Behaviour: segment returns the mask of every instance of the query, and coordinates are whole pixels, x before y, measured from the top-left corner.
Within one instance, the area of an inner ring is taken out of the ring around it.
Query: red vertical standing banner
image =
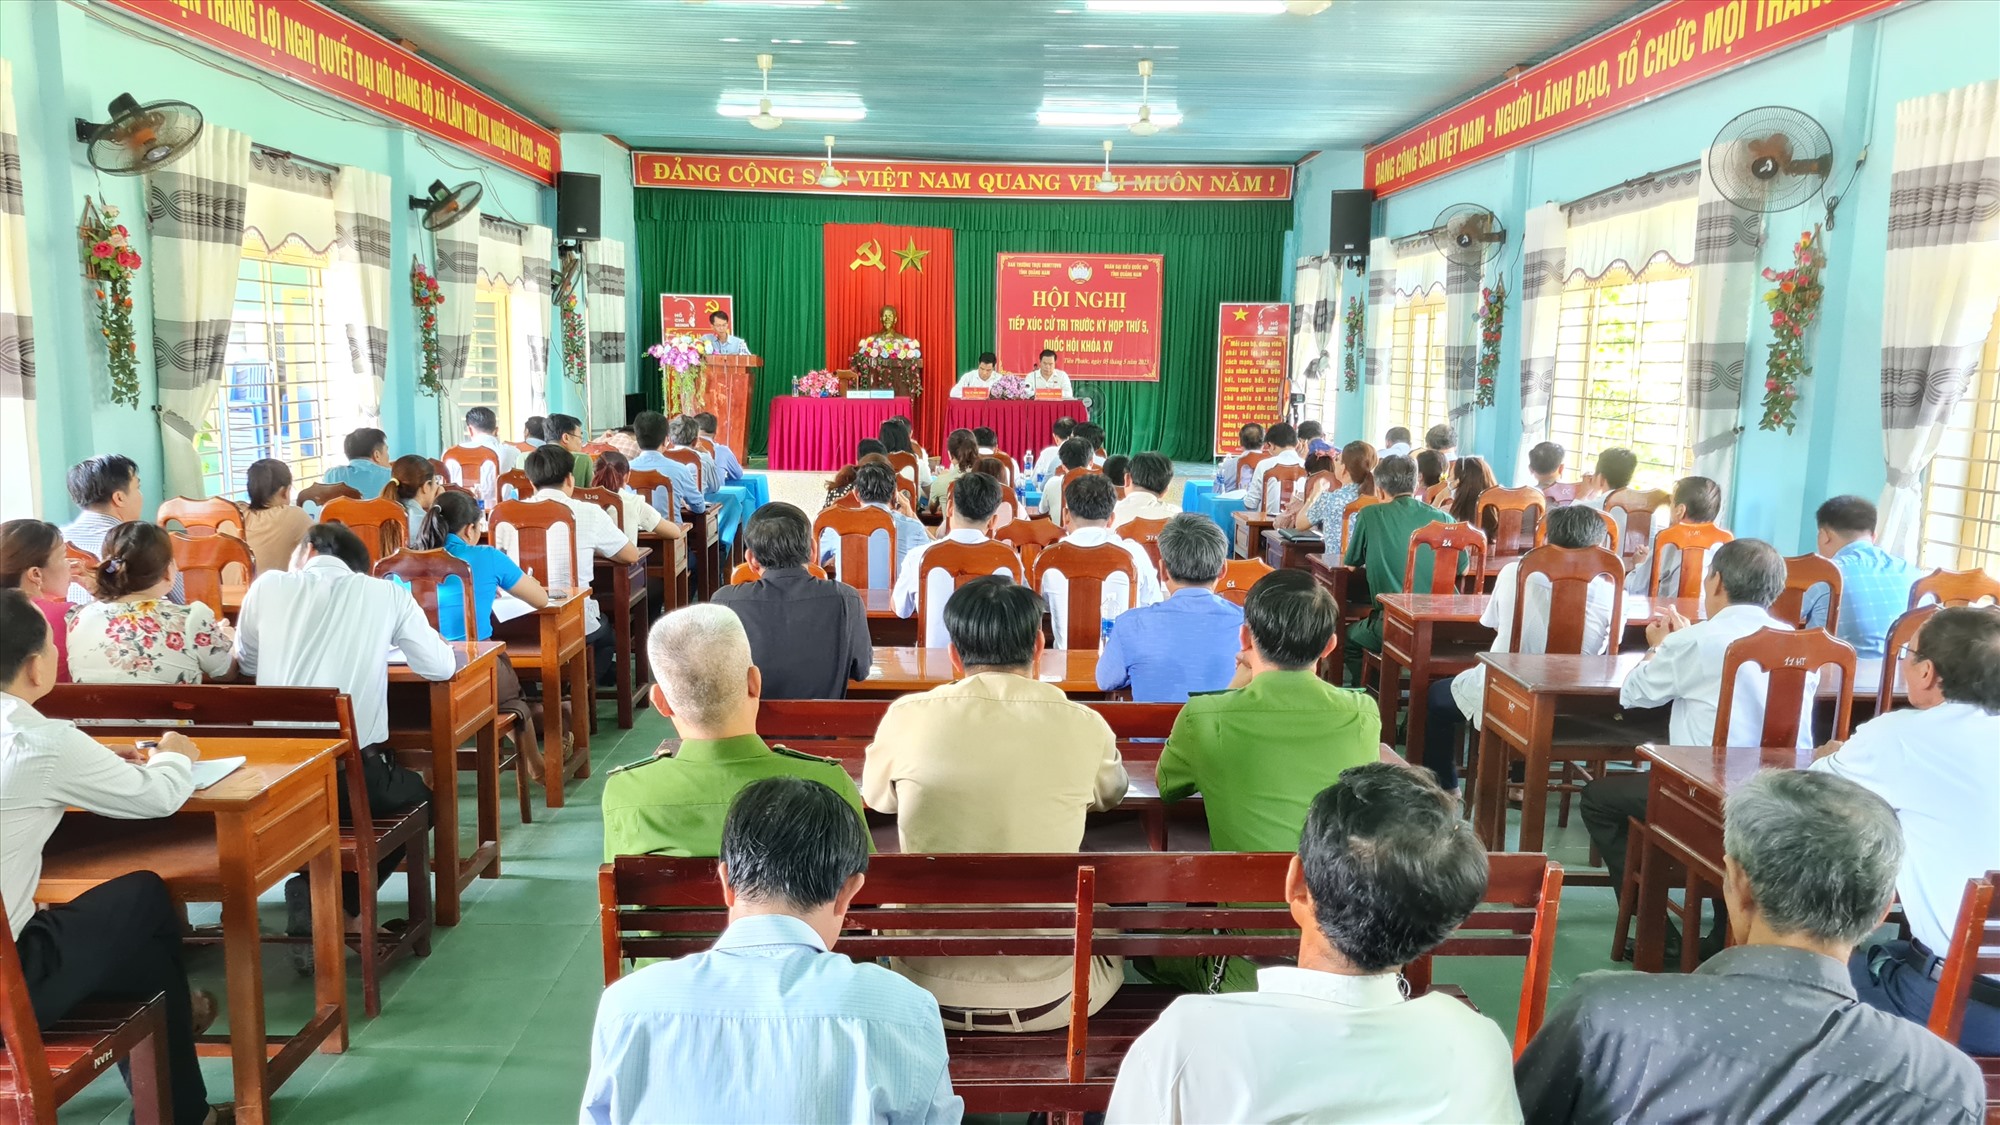
[[[1234,444],[1238,432],[1245,423],[1267,424],[1284,416],[1288,366],[1290,306],[1282,303],[1221,303],[1217,361],[1214,451],[1218,455]]]
[[[952,229],[875,224],[827,224],[823,226],[826,353],[828,370],[847,368],[860,339],[882,331],[880,315],[884,305],[896,310],[896,331],[921,343],[924,374],[923,392],[914,409],[918,437],[929,451],[942,451],[944,403],[957,378],[955,282]]]

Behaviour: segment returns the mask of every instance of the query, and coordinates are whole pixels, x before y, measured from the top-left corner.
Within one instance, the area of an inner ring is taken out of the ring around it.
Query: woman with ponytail
[[[1323,540],[1326,558],[1339,558],[1346,528],[1340,518],[1347,505],[1357,498],[1379,494],[1373,474],[1378,462],[1377,452],[1370,443],[1357,440],[1343,446],[1333,468],[1338,487],[1322,492],[1311,498],[1298,518],[1297,527],[1315,527]]]
[[[182,605],[165,600],[176,575],[169,533],[154,524],[134,520],[114,527],[103,540],[103,556],[97,568],[97,600],[76,610],[69,631],[70,674],[78,683],[193,683],[226,677],[233,671],[234,629],[200,601]]]
[[[619,498],[623,506],[622,527],[631,545],[638,546],[641,533],[650,533],[669,539],[681,537],[684,533],[680,524],[666,519],[643,498],[626,487],[631,470],[628,456],[614,449],[601,452],[596,459],[591,486],[610,492]]]
[[[314,520],[311,514],[291,502],[292,473],[287,463],[274,459],[260,459],[250,465],[246,473],[246,490],[249,502],[244,523],[244,536],[256,561],[256,573],[286,570]]]

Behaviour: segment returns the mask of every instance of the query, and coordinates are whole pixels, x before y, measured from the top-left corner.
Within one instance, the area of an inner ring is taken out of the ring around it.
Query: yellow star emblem
[[[1247,319],[1247,309],[1238,308],[1234,313],[1235,320],[1242,321]]]
[[[905,248],[892,251],[900,260],[899,273],[913,267],[922,272],[923,268],[923,258],[931,252],[925,248],[921,250],[916,248],[913,235]]]

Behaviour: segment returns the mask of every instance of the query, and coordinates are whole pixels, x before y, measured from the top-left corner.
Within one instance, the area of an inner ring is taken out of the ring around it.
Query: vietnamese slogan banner
[[[996,313],[996,352],[1002,369],[1022,373],[1036,366],[1041,349],[1057,351],[1057,366],[1075,380],[1158,381],[1163,287],[1162,255],[1075,255],[1002,253],[997,256]]]
[[[1106,194],[1095,189],[1103,170],[1098,164],[1021,164],[836,158],[834,167],[846,178],[844,187],[828,188],[818,185],[822,156],[738,155],[674,152],[633,152],[633,184],[638,187],[789,193],[822,195],[927,196],[978,198],[1099,200],[1290,200],[1294,169],[1288,165],[1112,165],[1121,190]]]
[[[1369,148],[1365,154],[1366,184],[1380,196],[1398,191],[1572,127],[1623,110],[1904,2],[1900,0],[1669,0],[1384,143]]]
[[[677,332],[706,333],[710,331],[710,315],[719,311],[729,318],[734,332],[733,295],[699,294],[662,294],[660,298],[661,339]]]
[[[110,5],[268,72],[289,78],[354,105],[399,122],[545,184],[554,184],[560,166],[559,139],[556,134],[399,46],[311,0],[101,0]]]
[[[1216,408],[1213,452],[1217,455],[1234,446],[1241,428],[1248,423],[1267,425],[1285,413],[1291,307],[1283,303],[1224,303],[1220,305],[1216,376]]]

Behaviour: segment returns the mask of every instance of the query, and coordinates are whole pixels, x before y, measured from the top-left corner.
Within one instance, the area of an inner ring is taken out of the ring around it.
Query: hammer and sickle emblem
[[[719,300],[711,298],[706,303],[705,313],[712,314],[721,310],[721,304]]]
[[[886,270],[882,257],[882,250],[879,240],[872,240],[859,244],[856,248],[857,257],[850,263],[850,271],[867,266],[879,270]]]

